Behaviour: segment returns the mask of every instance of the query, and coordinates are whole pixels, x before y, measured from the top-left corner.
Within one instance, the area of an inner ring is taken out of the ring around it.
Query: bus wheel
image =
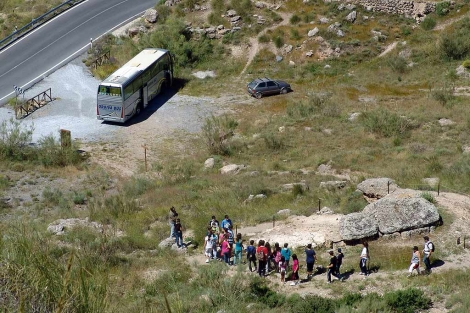
[[[139,103],[136,108],[136,115],[139,115],[141,113],[142,109],[142,105]]]

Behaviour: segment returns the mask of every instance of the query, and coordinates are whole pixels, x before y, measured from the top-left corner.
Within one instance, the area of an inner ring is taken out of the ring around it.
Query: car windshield
[[[254,88],[255,88],[257,83],[253,81],[254,82],[250,82],[248,85],[248,87],[253,89]]]

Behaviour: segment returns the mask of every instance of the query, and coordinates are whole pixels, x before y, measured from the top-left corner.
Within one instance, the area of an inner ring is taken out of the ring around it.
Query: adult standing
[[[305,251],[306,256],[307,274],[307,279],[310,279],[313,274],[314,265],[316,258],[316,254],[313,248],[311,243],[309,243],[306,248]]]
[[[360,262],[359,264],[361,271],[360,275],[368,276],[367,267],[367,263],[370,256],[369,257],[369,253],[368,242],[364,241],[366,242],[363,242],[363,246],[360,257]]]
[[[281,251],[281,256],[284,256],[286,264],[286,268],[288,269],[289,267],[289,263],[291,256],[291,251],[288,247],[288,243],[284,243],[284,246]]]
[[[221,227],[221,228],[225,229],[229,229],[230,226],[232,226],[232,222],[228,215],[225,215],[225,217],[222,221],[220,225]]]
[[[179,249],[180,248],[183,246],[183,227],[180,222],[180,220],[181,219],[177,218],[175,223],[174,226],[175,241]]]
[[[169,216],[170,234],[170,238],[176,237],[175,236],[175,232],[174,227],[176,220],[178,216],[178,214],[176,211],[175,207],[172,206],[169,211]]]
[[[434,246],[432,242],[430,241],[428,236],[424,236],[423,238],[425,242],[424,244],[423,255],[423,262],[425,265],[425,272],[426,274],[430,274],[432,272],[431,269],[431,265],[430,258],[434,250]]]
[[[338,253],[336,257],[337,257],[336,272],[341,281],[343,281],[343,279],[340,270],[342,263],[343,257],[344,259],[344,253],[343,255],[342,250],[343,249],[339,248],[337,249]]]
[[[415,246],[414,245],[409,269],[409,273],[408,277],[411,277],[414,269],[416,269],[419,276],[420,273],[419,264],[421,260],[421,257],[420,252],[417,246]]]
[[[228,235],[226,234],[225,233],[223,241],[221,245],[221,252],[223,256],[224,262],[228,265],[230,265],[230,261],[231,251],[230,246],[228,242]]]
[[[266,263],[268,252],[266,247],[264,246],[265,242],[263,239],[258,242],[258,246],[256,250],[256,254],[258,261],[258,273],[260,277],[264,277],[266,274]]]
[[[331,283],[331,274],[339,279],[340,279],[336,272],[337,262],[337,258],[334,254],[334,251],[332,250],[329,251],[330,259],[327,272],[327,283]]]
[[[212,228],[210,227],[208,227],[208,233],[206,237],[205,238],[205,242],[204,246],[205,250],[205,254],[207,258],[206,261],[208,264],[213,254],[213,243]]]

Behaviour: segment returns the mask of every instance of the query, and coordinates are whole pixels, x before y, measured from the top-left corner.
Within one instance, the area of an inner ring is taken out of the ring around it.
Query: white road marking
[[[39,81],[41,77],[43,78],[47,76],[49,72],[56,68],[63,63],[78,53],[85,49],[89,46],[88,42],[87,44],[70,55],[52,67],[28,82],[22,86],[20,87],[24,89],[25,89],[25,87],[34,82]],[[115,26],[102,34],[95,39],[94,40],[100,39],[103,36],[113,31],[117,28],[127,23],[131,20],[136,18],[137,16],[141,15],[146,11],[141,11],[143,12],[138,13]],[[15,93],[13,91],[5,96],[1,98],[0,97],[0,102],[6,98],[9,97]],[[127,0],[120,3],[118,4],[122,4],[123,2],[127,2]],[[26,60],[22,62],[22,63],[26,61]],[[0,77],[3,76],[2,74]],[[8,71],[9,72],[12,70]]]

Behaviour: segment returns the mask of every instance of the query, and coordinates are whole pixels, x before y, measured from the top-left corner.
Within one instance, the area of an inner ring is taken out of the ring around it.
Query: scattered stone
[[[317,35],[319,31],[318,27],[315,27],[315,28],[309,31],[308,33],[308,37],[312,37]]]
[[[438,179],[440,178],[433,177],[431,178],[424,178],[423,177],[422,182],[433,188],[436,188],[438,185],[440,180]]]
[[[262,2],[258,1],[255,3],[255,7],[259,9],[261,9],[265,7],[265,4]]]
[[[285,132],[285,128],[286,130],[285,126],[280,126],[282,127],[279,127],[278,131],[282,133],[283,132]]]
[[[229,17],[233,17],[237,15],[237,12],[235,10],[231,9],[232,10],[229,10],[226,12],[226,16]]]
[[[215,164],[215,162],[214,158],[210,157],[212,158],[208,158],[204,163],[204,168],[209,169],[213,168]]]
[[[241,17],[239,16],[235,16],[231,18],[230,17],[230,22],[232,23],[236,23],[241,20]]]
[[[157,21],[158,17],[158,12],[154,9],[147,9],[144,14],[144,18],[147,22],[151,23],[155,23]]]
[[[279,55],[276,55],[276,62],[281,62],[283,59],[283,57]]]
[[[220,173],[224,175],[234,175],[239,173],[242,169],[246,168],[246,166],[244,165],[230,164],[225,166],[220,169]]]
[[[295,66],[296,65],[294,61],[290,60],[289,62],[289,66]]]
[[[217,76],[216,75],[214,71],[197,71],[199,72],[192,73],[192,75],[200,79],[204,79],[208,77],[209,77],[213,78]]]
[[[127,30],[127,32],[128,36],[132,38],[133,37],[137,36],[140,32],[140,29],[137,27],[132,27]]]
[[[224,25],[218,25],[217,28],[218,31],[225,29]]]
[[[361,114],[362,113],[356,112],[352,113],[349,116],[348,120],[352,122],[353,121],[357,120],[358,118]]]
[[[389,178],[373,178],[371,179],[367,179],[357,185],[357,189],[361,191],[365,195],[370,198],[375,198],[379,199],[385,197],[389,192],[391,193],[395,191],[398,187],[395,183],[395,181]]]
[[[351,23],[354,23],[357,17],[357,12],[355,11],[350,12],[346,17],[345,20]]]
[[[329,23],[329,19],[325,17],[323,17],[319,19],[320,24],[325,24]]]
[[[175,239],[173,238],[167,238],[163,240],[157,245],[161,248],[171,248],[175,243]]]
[[[382,238],[387,240],[391,240],[396,239],[400,237],[400,233],[398,232],[390,234],[383,234]]]
[[[105,230],[105,226],[99,223],[95,222],[90,222],[88,218],[83,219],[79,218],[72,218],[68,219],[59,219],[49,224],[46,230],[52,233],[52,234],[60,236],[73,229],[73,228],[80,227],[86,228],[97,231],[102,232]],[[122,232],[119,232],[119,235],[122,235]]]
[[[463,153],[466,154],[470,154],[470,146],[463,146],[462,149]]]
[[[291,45],[284,44],[284,45],[281,49],[281,53],[286,54],[290,53],[293,49],[293,46]]]
[[[291,214],[291,210],[289,209],[284,209],[280,210],[276,213],[279,215],[289,215]]]
[[[355,9],[356,7],[356,5],[350,3],[348,4],[347,4],[345,8],[350,11]]]
[[[438,121],[441,127],[442,126],[450,126],[455,124],[456,123],[451,120],[446,118],[442,118]]]
[[[329,190],[333,190],[342,189],[345,187],[347,182],[345,181],[328,181],[324,182],[320,182],[320,188],[324,188]]]
[[[308,57],[314,56],[312,55],[314,54],[312,50],[309,51],[305,53],[307,54],[304,54]]]
[[[267,197],[266,195],[262,194],[259,194],[255,195],[249,195],[249,197],[243,202],[246,203],[253,201],[255,199],[266,199]]]
[[[336,32],[336,35],[339,37],[344,37],[345,35],[345,33],[340,29],[339,28]]]
[[[408,59],[411,57],[412,53],[411,49],[405,49],[401,51],[400,51],[398,55],[403,58]]]
[[[460,65],[460,66],[456,68],[456,72],[458,76],[466,78],[470,78],[470,71],[466,69],[463,65]]]
[[[328,69],[332,67],[328,64],[327,64],[323,67],[326,69]]]
[[[281,188],[284,191],[291,191],[293,190],[295,186],[300,186],[303,191],[305,191],[309,190],[309,187],[305,181],[300,181],[302,182],[295,183],[291,183],[282,185]]]
[[[323,207],[320,211],[316,212],[317,215],[334,214],[333,210],[331,210],[331,209],[327,207]]]

